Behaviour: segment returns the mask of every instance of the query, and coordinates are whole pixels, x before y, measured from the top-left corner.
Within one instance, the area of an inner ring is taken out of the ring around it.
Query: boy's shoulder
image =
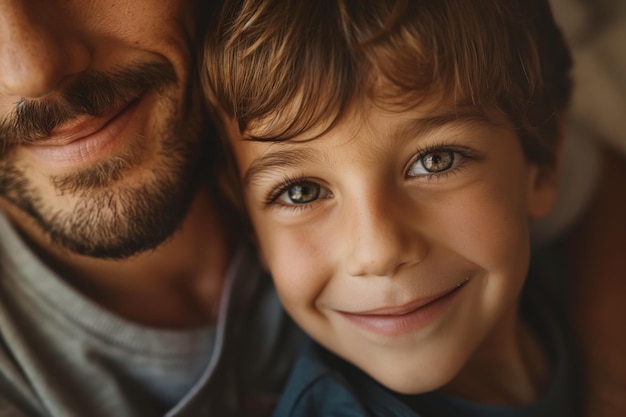
[[[305,344],[294,364],[289,378],[273,417],[360,417],[381,416],[420,417],[394,396],[366,375],[318,345],[311,341]]]
[[[320,347],[311,342],[303,348],[295,362],[279,403],[274,413],[273,417],[288,417],[341,416],[362,417],[369,416],[347,382],[337,370],[332,369],[330,364],[325,361]]]

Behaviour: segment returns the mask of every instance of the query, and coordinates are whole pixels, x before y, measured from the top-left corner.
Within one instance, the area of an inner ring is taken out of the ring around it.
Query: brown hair
[[[222,11],[209,25],[202,76],[209,103],[238,123],[241,132],[247,132],[254,122],[272,120],[272,127],[256,140],[286,140],[321,126],[329,129],[343,116],[347,108],[365,98],[387,105],[396,105],[406,109],[427,98],[438,98],[485,108],[495,108],[505,113],[518,132],[528,159],[543,164],[553,164],[558,133],[558,115],[568,103],[571,85],[568,73],[571,66],[569,53],[545,0],[227,0]]]

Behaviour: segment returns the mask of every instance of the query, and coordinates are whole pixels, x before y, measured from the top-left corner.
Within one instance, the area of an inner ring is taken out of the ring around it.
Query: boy
[[[461,415],[565,416],[574,414],[574,385],[566,340],[547,290],[534,291],[545,282],[532,282],[522,307],[521,296],[530,261],[529,223],[544,216],[553,204],[556,188],[554,174],[560,138],[559,118],[569,98],[569,55],[545,1],[450,0],[440,1],[320,1],[253,0],[229,2],[208,37],[205,76],[206,90],[234,150],[246,204],[260,248],[286,310],[317,343],[305,350],[297,362],[275,415],[283,416],[374,415],[438,416]]]

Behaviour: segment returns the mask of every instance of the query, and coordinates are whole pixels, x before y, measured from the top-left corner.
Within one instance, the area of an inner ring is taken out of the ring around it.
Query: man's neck
[[[51,244],[47,237],[11,207],[3,207],[30,243],[33,249],[59,276],[76,289],[106,309],[124,318],[142,325],[165,328],[189,328],[210,325],[214,323],[226,272],[239,235],[229,234],[228,226],[218,215],[217,209],[208,193],[200,193],[194,200],[186,217],[175,234],[155,249],[124,260],[105,260],[71,254]]]

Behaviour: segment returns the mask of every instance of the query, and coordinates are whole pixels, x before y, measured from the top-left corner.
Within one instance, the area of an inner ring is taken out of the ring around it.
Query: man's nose
[[[90,53],[86,44],[82,43],[78,28],[73,26],[65,8],[47,1],[0,0],[0,94],[17,97],[34,98],[44,97],[59,88],[66,79],[86,69],[89,65]]]
[[[402,268],[417,264],[424,260],[428,252],[428,243],[417,227],[417,213],[411,213],[409,208],[401,202],[395,201],[386,193],[378,193],[367,196],[355,203],[345,221],[346,229],[344,236],[347,243],[347,250],[346,265],[348,274],[352,276],[392,276]]]

